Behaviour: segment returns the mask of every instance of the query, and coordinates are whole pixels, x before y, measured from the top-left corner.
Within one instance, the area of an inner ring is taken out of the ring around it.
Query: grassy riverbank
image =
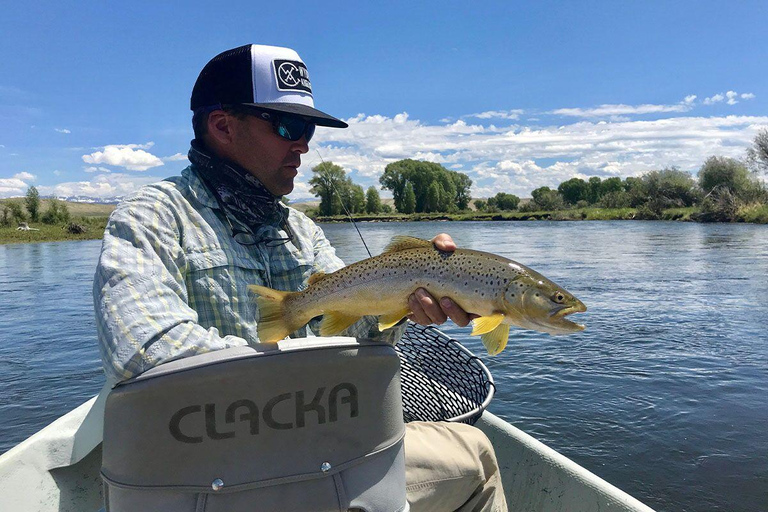
[[[115,208],[115,204],[80,203],[76,202],[59,201],[66,206],[70,216],[70,221],[85,228],[85,232],[81,234],[73,234],[67,231],[67,224],[47,224],[40,222],[32,222],[27,220],[29,227],[34,229],[29,231],[19,231],[15,225],[8,227],[0,227],[0,244],[31,243],[59,241],[79,240],[102,239],[108,216]],[[11,199],[0,199],[0,208],[5,204],[16,202],[24,205],[23,198],[13,198]],[[50,207],[50,200],[44,199],[40,201],[40,211],[44,212]]]
[[[636,220],[637,212],[635,208],[619,208],[615,209],[601,208],[581,208],[564,210],[523,212],[515,211],[508,211],[491,213],[475,211],[459,213],[439,213],[407,215],[403,214],[385,214],[375,215],[357,214],[352,217],[357,221],[385,222],[400,221],[518,221],[541,220],[569,221],[586,220]],[[691,221],[699,211],[697,207],[677,208],[665,210],[662,215],[662,220],[672,220]],[[312,218],[319,222],[347,222],[348,218],[344,216],[335,216],[327,217],[319,216]]]
[[[608,209],[604,208],[582,208],[564,210],[527,212],[509,211],[493,213],[473,211],[461,213],[403,214],[382,214],[376,215],[356,214],[352,217],[359,222],[407,222],[430,221],[519,221],[542,220],[560,221],[603,220],[637,220],[637,211],[633,208]],[[48,225],[40,223],[30,223],[30,227],[39,229],[39,231],[19,231],[14,227],[0,227],[0,244],[29,243],[58,241],[98,239],[102,237],[109,213],[114,209],[114,205],[98,205],[78,203],[66,203],[72,214],[72,221],[86,228],[86,232],[81,234],[70,234],[64,225]],[[768,205],[743,207],[738,214],[738,222],[768,224]],[[696,207],[666,209],[662,215],[662,220],[675,221],[695,221],[700,212]],[[348,222],[347,216],[334,216],[328,217],[312,216],[317,222]]]
[[[84,240],[101,239],[103,235],[107,220],[107,217],[83,217],[77,218],[73,217],[72,221],[85,228],[85,232],[81,234],[73,234],[68,232],[66,225],[48,225],[41,223],[30,223],[30,227],[37,230],[24,231],[18,230],[14,227],[4,227],[0,228],[0,244],[32,243],[61,241]]]

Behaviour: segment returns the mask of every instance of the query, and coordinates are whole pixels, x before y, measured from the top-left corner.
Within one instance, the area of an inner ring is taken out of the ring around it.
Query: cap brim
[[[292,103],[246,103],[242,105],[256,107],[268,111],[273,111],[277,113],[286,113],[300,116],[308,118],[314,121],[318,126],[322,126],[338,128],[347,128],[348,124],[336,118],[309,106]]]

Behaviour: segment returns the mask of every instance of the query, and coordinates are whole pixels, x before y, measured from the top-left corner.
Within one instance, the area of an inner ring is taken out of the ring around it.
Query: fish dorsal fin
[[[308,286],[314,284],[323,279],[327,276],[327,274],[323,272],[319,272],[312,274],[308,279]]]
[[[384,250],[382,254],[387,253],[392,253],[410,249],[432,247],[434,247],[432,242],[414,237],[402,235],[396,235]]]

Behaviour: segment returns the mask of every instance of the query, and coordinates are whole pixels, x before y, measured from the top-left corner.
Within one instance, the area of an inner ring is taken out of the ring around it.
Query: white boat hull
[[[100,434],[98,429],[84,425],[84,420],[94,406],[94,398],[53,423],[0,457],[0,509],[4,512],[77,512],[98,511],[103,507],[100,475],[101,457]],[[537,440],[487,411],[476,425],[486,433],[494,445],[499,462],[510,511],[550,512],[651,511],[647,506]],[[96,447],[87,455],[73,466],[60,461],[62,446],[71,452],[73,446],[80,451]],[[65,466],[54,469],[48,468],[60,464]]]

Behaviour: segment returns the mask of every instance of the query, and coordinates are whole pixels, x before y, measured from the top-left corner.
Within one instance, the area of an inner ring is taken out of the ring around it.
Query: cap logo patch
[[[290,91],[297,90],[312,94],[311,85],[307,69],[305,65],[300,61],[280,60],[273,61],[278,91]]]

